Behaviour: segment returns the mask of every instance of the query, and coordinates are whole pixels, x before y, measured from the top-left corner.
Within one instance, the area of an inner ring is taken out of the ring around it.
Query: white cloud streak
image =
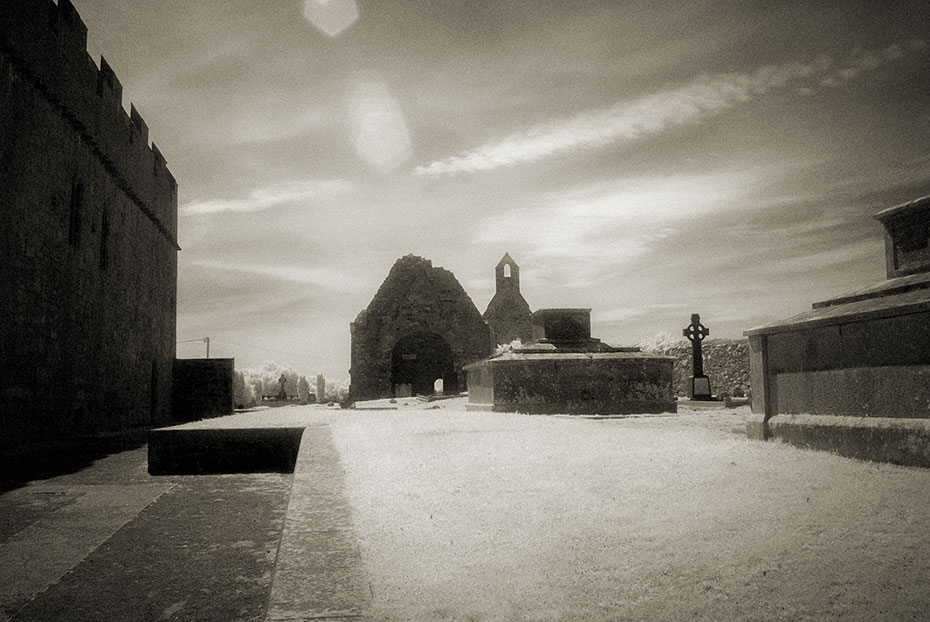
[[[212,199],[191,202],[181,208],[182,213],[188,215],[207,215],[228,212],[248,213],[265,210],[285,204],[345,194],[353,190],[352,184],[341,180],[309,180],[311,181],[289,182],[254,190],[245,197],[226,199]]]
[[[339,270],[327,267],[310,267],[287,265],[272,265],[246,264],[215,260],[192,261],[192,266],[225,271],[229,271],[298,284],[315,286],[343,293],[358,293],[366,290],[371,284],[359,278],[357,272]]]
[[[619,103],[607,109],[584,112],[575,116],[529,127],[498,141],[415,168],[416,175],[436,175],[465,172],[469,173],[538,160],[559,153],[596,148],[609,144],[620,144],[661,132],[675,125],[696,122],[776,89],[807,79],[817,79],[821,86],[836,86],[880,65],[901,58],[907,51],[918,52],[927,48],[923,40],[908,42],[906,50],[901,45],[892,45],[879,52],[858,51],[841,68],[835,68],[832,57],[823,54],[811,62],[765,66],[750,74],[731,73],[714,76],[701,76],[680,87],[654,93],[631,101]],[[802,84],[798,87],[810,94],[814,90]]]

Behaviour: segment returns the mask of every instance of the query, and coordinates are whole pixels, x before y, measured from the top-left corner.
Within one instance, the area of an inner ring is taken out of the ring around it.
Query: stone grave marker
[[[703,373],[702,341],[709,334],[710,330],[701,324],[699,314],[691,314],[691,324],[683,329],[683,335],[692,343],[692,357],[693,365],[691,399],[700,400],[711,400],[712,396],[709,378]]]

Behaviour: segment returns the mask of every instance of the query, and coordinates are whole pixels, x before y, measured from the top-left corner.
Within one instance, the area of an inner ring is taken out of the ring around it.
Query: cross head
[[[683,330],[683,336],[687,337],[693,344],[696,340],[698,343],[711,333],[708,329],[700,323],[700,318],[699,314],[691,314],[691,324],[684,329]]]

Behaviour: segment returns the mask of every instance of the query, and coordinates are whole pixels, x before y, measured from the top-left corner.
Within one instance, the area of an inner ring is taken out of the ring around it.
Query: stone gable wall
[[[492,299],[483,317],[491,327],[495,344],[507,344],[518,338],[523,343],[529,343],[533,336],[530,308],[518,289],[509,288],[498,291]]]
[[[394,396],[391,381],[392,352],[400,338],[422,331],[439,334],[450,346],[460,389],[466,387],[466,375],[463,366],[489,355],[492,350],[490,331],[470,298],[451,272],[433,266],[429,260],[408,254],[396,262],[368,307],[360,313],[351,325],[351,400],[370,399]]]
[[[128,116],[122,107],[120,82],[103,59],[99,71],[85,50],[86,28],[68,0],[21,0],[0,3],[0,282],[5,284],[0,302],[0,379],[0,419],[5,443],[141,427],[170,420],[172,368],[175,351],[177,252],[177,187],[158,149],[147,145],[148,130],[134,106]]]

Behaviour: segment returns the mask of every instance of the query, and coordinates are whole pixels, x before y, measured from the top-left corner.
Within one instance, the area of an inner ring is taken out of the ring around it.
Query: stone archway
[[[444,392],[458,392],[458,378],[454,367],[452,350],[446,340],[436,333],[420,331],[405,336],[398,340],[392,351],[391,383],[395,390],[399,385],[410,384],[412,395],[422,394],[426,395],[434,393],[434,382],[438,379],[442,379]]]

